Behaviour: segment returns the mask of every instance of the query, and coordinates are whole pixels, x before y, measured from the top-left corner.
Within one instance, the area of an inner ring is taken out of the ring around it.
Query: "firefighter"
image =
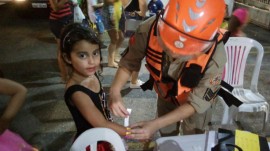
[[[162,136],[167,136],[178,135],[180,131],[180,120],[182,130],[184,134],[194,134],[203,133],[211,117],[211,107],[215,101],[215,98],[219,90],[222,77],[223,68],[226,61],[224,46],[222,41],[223,35],[219,30],[225,14],[225,3],[221,0],[191,0],[187,1],[183,0],[170,0],[162,13],[158,16],[154,16],[140,24],[135,33],[129,40],[129,45],[119,64],[119,67],[116,74],[110,89],[110,107],[114,115],[122,117],[127,117],[128,113],[120,93],[121,89],[129,78],[132,71],[139,71],[142,59],[146,58],[146,67],[149,71],[150,75],[149,79],[145,84],[141,86],[143,90],[154,88],[158,95],[157,104],[157,118],[147,121],[135,123],[130,126],[132,129],[129,138],[141,140],[149,140],[158,129]]]

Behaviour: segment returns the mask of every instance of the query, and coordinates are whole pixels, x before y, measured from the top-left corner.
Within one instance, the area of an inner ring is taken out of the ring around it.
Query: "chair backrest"
[[[71,147],[70,151],[85,151],[87,146],[89,146],[90,144],[91,151],[96,151],[97,149],[97,142],[100,141],[105,141],[110,143],[116,151],[126,151],[125,146],[122,139],[121,138],[116,132],[108,128],[94,128],[87,130],[80,135],[74,142]]]
[[[245,37],[230,37],[225,46],[227,61],[224,71],[224,76],[223,80],[225,81],[234,87],[243,88],[244,75],[247,58],[249,54],[251,49],[254,48],[257,50],[257,56],[254,69],[253,71],[250,88],[253,92],[257,92],[257,86],[258,80],[261,64],[263,58],[264,50],[261,44],[255,40]]]

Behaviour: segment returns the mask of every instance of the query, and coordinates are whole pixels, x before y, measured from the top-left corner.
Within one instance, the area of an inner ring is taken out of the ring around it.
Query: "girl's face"
[[[70,55],[70,60],[75,73],[76,73],[84,77],[88,77],[94,75],[96,71],[100,68],[100,62],[101,58],[99,50],[99,45],[95,44],[93,44],[85,40],[81,40],[76,43],[75,44]]]

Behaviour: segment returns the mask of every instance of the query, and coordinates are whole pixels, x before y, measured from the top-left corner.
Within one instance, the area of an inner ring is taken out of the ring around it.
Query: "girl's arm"
[[[117,123],[112,122],[105,119],[103,115],[98,109],[93,102],[89,97],[89,96],[82,92],[78,91],[79,92],[75,92],[72,96],[72,99],[74,104],[80,112],[89,123],[95,127],[102,127],[109,128],[117,132],[119,135],[124,136],[126,135],[126,127],[123,126]]]
[[[69,0],[59,0],[61,1],[55,0],[49,0],[51,7],[53,10],[54,11],[58,11],[63,8],[64,8],[65,3],[69,2]]]
[[[25,100],[27,92],[27,89],[22,85],[14,81],[6,79],[0,78],[0,94],[2,94],[7,95],[11,97],[6,107],[6,108],[0,118],[0,134],[5,131],[8,127],[13,118],[14,118],[19,110],[22,106]]]
[[[92,24],[93,22],[93,25],[96,21],[96,17],[93,5],[93,3],[94,5],[93,0],[86,0],[87,2],[87,14]]]

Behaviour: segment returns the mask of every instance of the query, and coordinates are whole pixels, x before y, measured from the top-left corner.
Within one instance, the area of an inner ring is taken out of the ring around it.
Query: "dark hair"
[[[89,28],[86,27],[79,23],[73,23],[64,27],[61,34],[60,41],[60,48],[61,54],[63,54],[65,53],[69,58],[74,45],[79,41],[84,40],[88,41],[90,43],[99,45],[100,58],[101,60],[99,61],[102,61],[101,47],[101,43],[96,32],[93,29]],[[101,72],[102,70],[102,64],[100,64],[101,68]]]
[[[4,75],[1,69],[0,71],[0,78],[4,78]]]
[[[239,20],[236,16],[232,15],[229,21],[228,27],[228,31],[233,35],[235,35],[235,34],[238,30],[239,27],[242,26],[241,22]]]

